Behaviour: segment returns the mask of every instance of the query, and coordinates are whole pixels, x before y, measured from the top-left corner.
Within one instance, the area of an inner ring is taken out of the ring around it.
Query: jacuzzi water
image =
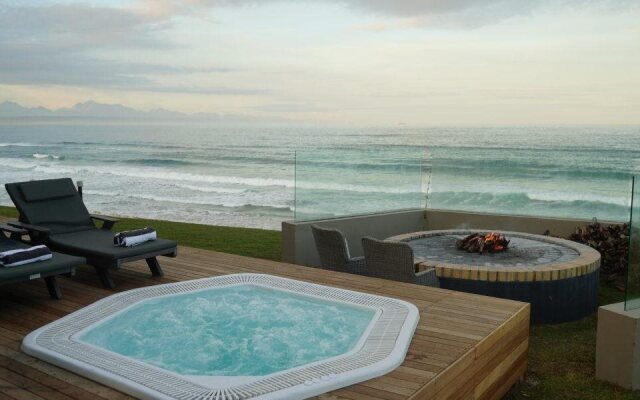
[[[111,295],[33,331],[24,338],[21,348],[28,354],[141,399],[152,400],[301,400],[383,375],[402,364],[419,320],[419,311],[416,306],[401,300],[264,274],[232,274],[195,280],[143,287]]]
[[[375,311],[371,309],[317,298],[250,284],[243,284],[145,300],[82,332],[78,337],[80,341],[183,375],[236,376],[261,376],[344,354],[356,346],[374,317]]]

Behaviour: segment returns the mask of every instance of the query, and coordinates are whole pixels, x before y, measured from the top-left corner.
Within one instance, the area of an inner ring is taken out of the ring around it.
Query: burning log
[[[457,248],[472,253],[476,252],[481,253],[494,253],[507,250],[508,245],[510,241],[505,238],[505,236],[495,232],[491,232],[486,234],[474,233],[456,242]]]

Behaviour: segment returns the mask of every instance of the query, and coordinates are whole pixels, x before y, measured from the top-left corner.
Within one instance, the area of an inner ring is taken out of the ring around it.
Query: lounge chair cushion
[[[78,194],[75,187],[70,179],[57,179],[53,180],[47,180],[22,183],[19,187],[26,202],[30,202],[46,200],[53,200],[68,197],[72,197]]]
[[[22,280],[26,280],[29,276],[38,274],[42,277],[67,273],[71,272],[75,266],[81,265],[85,263],[85,259],[77,257],[58,253],[54,253],[52,259],[10,268],[4,268],[0,267],[0,284],[18,281]],[[6,239],[0,239],[0,251],[5,251],[20,248],[27,248],[31,246],[19,242]]]
[[[168,255],[177,245],[176,241],[159,239],[131,247],[124,247],[114,246],[113,241],[113,232],[101,229],[92,229],[84,231],[59,234],[50,237],[48,243],[50,247],[60,251],[67,252],[91,258],[101,258],[110,260],[114,260],[138,256],[145,253],[160,252],[166,250]]]
[[[81,198],[77,192],[71,179],[65,178],[5,184],[5,186],[10,196],[20,213],[23,222],[46,227],[50,229],[52,234],[71,232],[96,228]]]

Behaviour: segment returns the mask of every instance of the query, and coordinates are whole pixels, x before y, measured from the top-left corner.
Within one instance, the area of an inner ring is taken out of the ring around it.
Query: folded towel
[[[153,228],[149,227],[144,227],[146,228],[127,231],[123,231],[118,233],[114,235],[114,245],[119,246],[129,247],[133,246],[149,241],[157,239],[156,232]]]
[[[27,248],[11,250],[0,252],[0,266],[5,267],[14,267],[35,262],[47,260],[52,258],[52,253],[44,244]]]

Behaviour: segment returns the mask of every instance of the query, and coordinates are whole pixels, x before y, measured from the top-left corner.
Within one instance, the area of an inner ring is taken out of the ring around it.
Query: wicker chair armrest
[[[367,271],[364,257],[352,257],[349,261],[348,266],[348,270],[347,272],[356,274],[361,275],[367,275]]]
[[[416,283],[423,285],[437,287],[439,286],[439,282],[437,277],[435,268],[430,268],[420,272],[416,274]]]

